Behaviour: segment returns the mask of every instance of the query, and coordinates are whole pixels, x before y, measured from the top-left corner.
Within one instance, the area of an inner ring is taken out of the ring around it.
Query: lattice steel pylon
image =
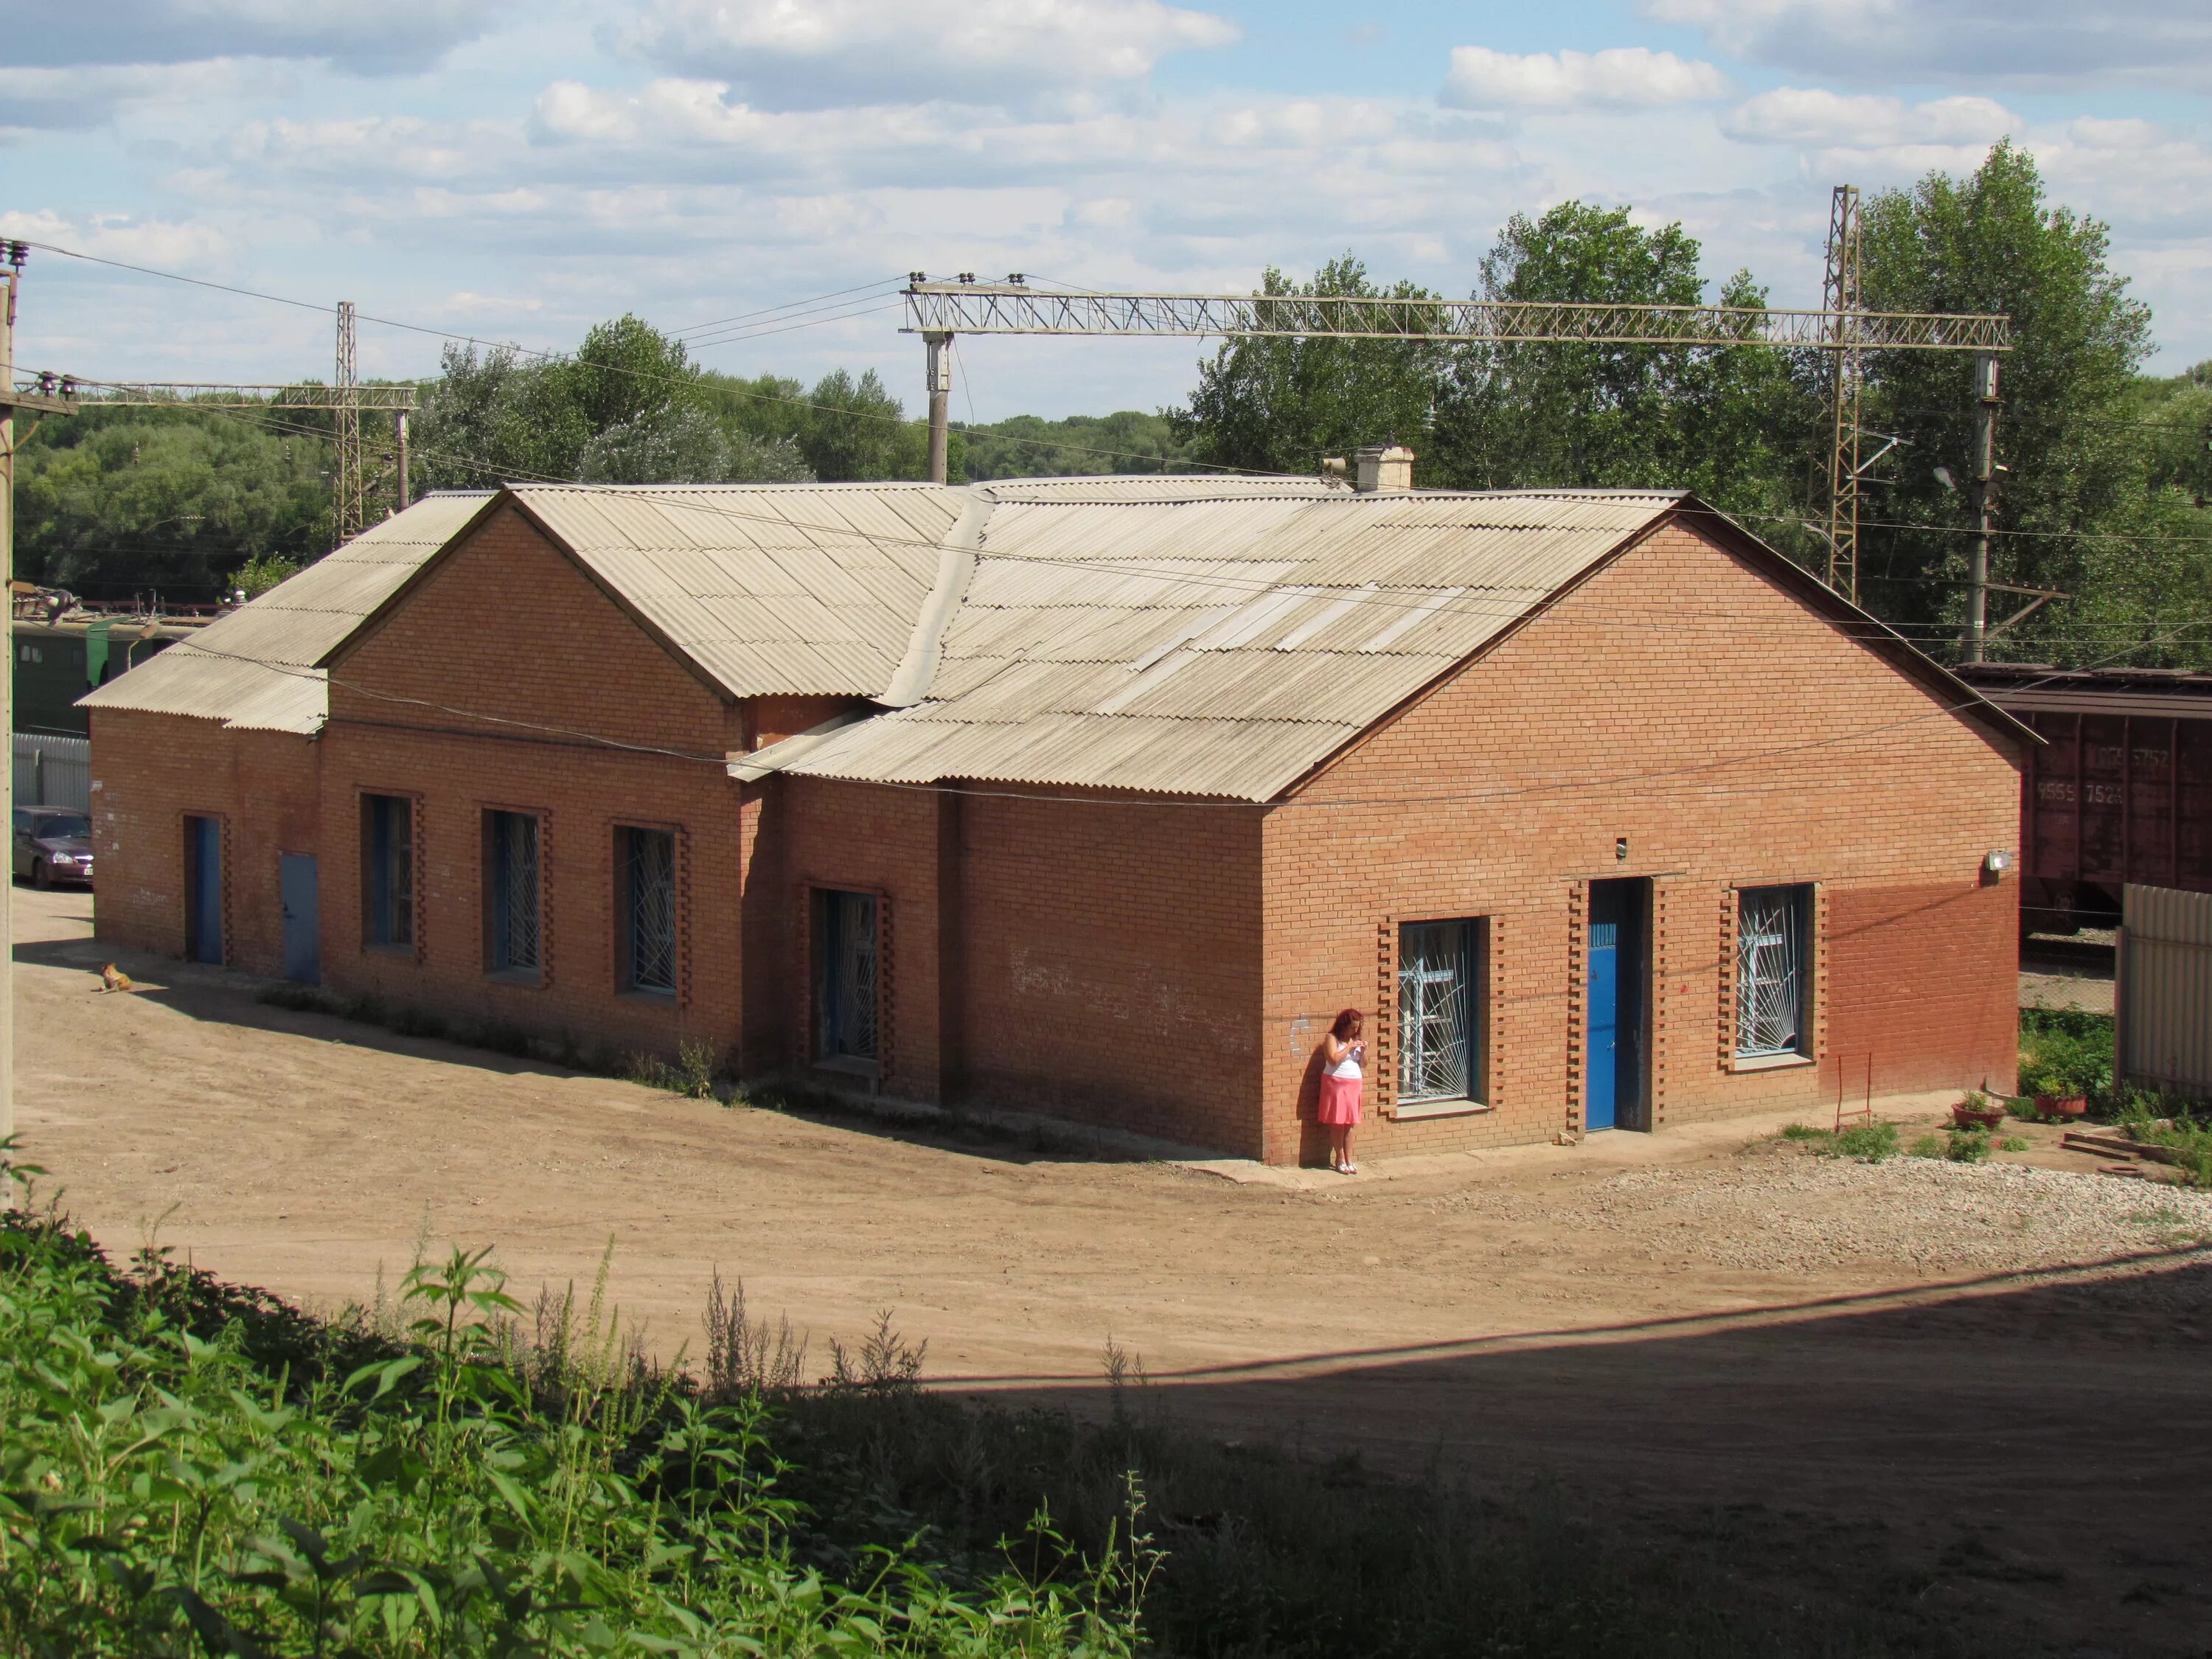
[[[1849,184],[1836,186],[1832,192],[1822,307],[1827,321],[1828,422],[1830,445],[1826,478],[1826,534],[1828,545],[1827,584],[1856,602],[1861,459],[1861,401],[1864,376],[1860,319],[1865,315],[1861,283],[1861,222],[1859,191]]]
[[[2005,352],[2013,349],[2009,319],[2004,315],[1869,312],[1859,289],[1859,192],[1845,185],[1832,193],[1828,284],[1820,309],[1591,302],[1416,300],[1342,296],[1138,293],[1033,289],[1018,276],[1001,282],[930,281],[917,272],[904,291],[906,332],[921,332],[930,343],[933,387],[939,356],[955,334],[1425,339],[1438,343],[1571,343],[1729,349],[1747,346],[1819,351],[1831,358],[1832,409],[1825,501],[1814,501],[1808,527],[1829,538],[1829,585],[1856,602],[1857,491],[1863,470],[1858,421],[1864,352],[1874,350]],[[931,406],[933,477],[943,483],[945,400],[938,397]]]
[[[367,526],[366,478],[362,452],[356,338],[356,307],[350,301],[340,301],[337,307],[336,370],[333,402],[336,462],[333,501],[336,540],[340,544],[360,534]]]

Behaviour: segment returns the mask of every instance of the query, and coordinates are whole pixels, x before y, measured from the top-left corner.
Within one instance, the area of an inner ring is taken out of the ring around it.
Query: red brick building
[[[529,487],[424,501],[92,697],[100,935],[578,1043],[663,1052],[702,1042],[745,1078],[787,1074],[924,1101],[1042,1112],[1280,1162],[1311,1154],[1316,1044],[1340,1006],[1369,1015],[1370,1155],[1634,1127],[1863,1093],[2013,1083],[2016,892],[1999,872],[2014,848],[2027,729],[1720,516],[1680,493],[1348,491],[1316,483],[1109,478],[944,486]]]

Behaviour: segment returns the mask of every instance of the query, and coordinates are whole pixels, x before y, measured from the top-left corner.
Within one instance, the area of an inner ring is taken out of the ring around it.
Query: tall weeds
[[[794,1559],[792,1536],[800,1514],[767,1438],[771,1415],[757,1387],[711,1401],[643,1364],[603,1307],[604,1280],[580,1314],[572,1294],[526,1311],[480,1251],[417,1266],[403,1283],[404,1340],[316,1322],[150,1255],[121,1271],[58,1216],[15,1213],[0,1223],[0,1652],[33,1656],[463,1656],[638,1654],[1127,1655],[1139,1644],[1126,1562],[1076,1563],[1063,1547],[1050,1581],[1026,1577],[1012,1565],[957,1584],[895,1541],[849,1551],[850,1571],[833,1577]]]

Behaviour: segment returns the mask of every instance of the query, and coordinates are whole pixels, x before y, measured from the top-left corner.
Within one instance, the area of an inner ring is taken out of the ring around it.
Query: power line
[[[740,313],[730,317],[687,326],[677,331],[673,337],[687,339],[695,335],[712,331],[726,325],[782,312],[811,308],[847,296],[884,287],[895,287],[907,279],[903,276],[895,276],[801,300]]]
[[[27,242],[23,245],[97,264],[307,310],[334,313],[337,307],[268,293],[86,253],[52,244]],[[489,352],[508,351],[550,362],[562,359],[564,354],[361,313],[357,320],[483,348]],[[753,399],[827,412],[850,419],[874,420],[903,427],[925,424],[924,421],[761,392],[739,383],[724,380],[719,389]],[[1152,459],[1142,454],[1104,450],[1007,434],[995,434],[1006,441],[1115,459]],[[656,385],[696,386],[696,380],[612,364],[601,364],[598,368]],[[1210,472],[1267,477],[1284,476],[1257,470],[1190,460],[1178,465]],[[81,385],[123,385],[128,383],[78,380]]]

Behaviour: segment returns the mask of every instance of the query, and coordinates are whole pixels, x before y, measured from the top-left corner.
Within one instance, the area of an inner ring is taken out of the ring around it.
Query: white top
[[[1358,1079],[1362,1074],[1358,1045],[1347,1045],[1346,1051],[1341,1058],[1327,1067],[1327,1074],[1335,1078]]]

